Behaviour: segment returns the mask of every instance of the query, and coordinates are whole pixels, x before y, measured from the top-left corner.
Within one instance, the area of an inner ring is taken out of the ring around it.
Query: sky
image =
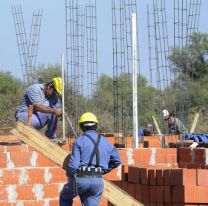
[[[17,44],[14,24],[12,14],[12,5],[20,5],[21,3],[23,13],[26,33],[29,33],[32,20],[32,14],[34,10],[43,9],[43,16],[41,26],[40,37],[36,63],[36,65],[41,64],[47,65],[50,64],[60,64],[61,58],[61,53],[65,53],[66,42],[65,37],[66,33],[65,24],[65,0],[0,0],[0,23],[1,27],[0,32],[0,71],[10,71],[15,76],[22,79],[22,74]],[[112,34],[111,11],[111,0],[97,0],[98,44],[98,67],[99,73],[105,73],[112,76]],[[147,19],[147,4],[152,2],[152,0],[137,0],[138,14],[138,29],[140,69],[142,74],[148,79],[149,77],[148,56]],[[201,0],[202,4],[199,27],[199,31],[204,32],[208,32],[208,24],[206,20],[208,19],[208,0]],[[168,14],[171,13],[173,9],[173,1],[166,0],[168,22],[170,25],[170,37],[172,34],[173,23],[172,16]]]

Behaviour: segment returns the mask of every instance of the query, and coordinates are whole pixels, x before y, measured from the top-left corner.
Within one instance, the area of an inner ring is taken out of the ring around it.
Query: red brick
[[[144,141],[147,141],[148,143],[148,147],[151,148],[162,148],[162,139],[161,141],[160,137],[156,136],[144,136]]]
[[[148,169],[146,168],[140,168],[141,180],[141,184],[144,185],[148,185]]]
[[[121,180],[126,181],[128,181],[128,167],[129,169],[128,165],[122,165],[122,170],[121,174],[122,172],[121,176]]]
[[[125,191],[127,191],[128,187],[128,182],[124,181],[122,181],[121,186],[122,184],[122,189]]]
[[[181,185],[189,185],[196,186],[196,169],[171,169],[170,172],[170,185],[178,186]]]
[[[145,149],[141,148],[143,149],[134,149],[133,152],[134,165],[146,165],[148,166],[150,164],[152,151],[150,150],[152,149],[147,149],[143,148]]]
[[[127,165],[128,165],[128,161],[126,149],[118,149],[118,152],[120,156],[122,164]]]
[[[181,186],[173,186],[172,189],[172,202],[177,203],[199,203],[208,203],[208,187],[200,186],[185,186],[187,187]]]
[[[0,145],[0,153],[6,152],[6,146],[4,146]]]
[[[169,186],[170,184],[170,170],[168,169],[164,169],[163,172],[163,180],[164,186]]]
[[[24,201],[24,206],[40,206],[44,205],[44,201]]]
[[[7,168],[7,153],[0,153],[0,161],[1,159],[0,164],[0,168]]]
[[[46,183],[44,176],[45,172],[43,168],[37,168],[32,169],[28,169],[27,171],[28,179],[28,184],[42,184]]]
[[[1,172],[2,170],[2,174],[0,176],[0,184],[4,185],[13,184],[19,184],[19,180],[20,170],[16,169],[2,169]]]
[[[156,204],[157,200],[157,189],[156,191],[157,187],[158,186],[149,186],[149,196],[150,200],[148,201],[153,202],[155,202]]]
[[[149,169],[148,172],[148,177],[149,185],[154,185],[152,186],[156,185],[156,170],[154,169]]]
[[[159,203],[163,203],[164,201],[164,192],[163,194],[164,187],[162,186],[156,186],[156,202]]]
[[[33,189],[34,185],[16,185],[16,193],[18,194],[17,199],[18,200],[36,200],[35,193],[34,195]]]
[[[178,163],[180,167],[193,168],[204,168],[206,165],[206,149],[202,148],[197,148],[193,149],[187,148],[178,148]]]
[[[141,185],[142,191],[142,201],[145,202],[149,202],[150,198],[149,190],[149,186],[147,185]]]
[[[197,185],[200,186],[208,186],[208,169],[197,169]]]
[[[137,167],[129,166],[128,173],[128,182],[139,183],[140,183],[141,176],[140,171],[141,170]]]
[[[59,206],[59,200],[50,200],[49,202],[49,206]]]
[[[132,183],[128,183],[128,187],[127,191],[131,196],[135,198],[136,196],[136,184]]]
[[[135,197],[138,201],[142,201],[142,188],[141,184],[135,184],[136,186],[136,197]]]
[[[166,135],[165,137],[165,141],[166,143],[173,142],[175,143],[180,141],[180,136],[178,135]]]
[[[162,186],[164,187],[163,192],[164,199],[164,203],[171,203],[171,186]]]
[[[12,152],[10,153],[11,159],[12,163],[13,161],[14,167],[27,167],[32,166],[31,163],[32,152]]]
[[[163,185],[163,169],[157,169],[156,172],[156,185],[161,186]]]
[[[27,145],[23,144],[24,145],[17,145],[7,146],[7,152],[27,152],[28,150],[28,149]]]
[[[117,187],[122,188],[122,181],[120,180],[116,181],[112,181],[112,183],[116,185]]]
[[[0,185],[0,200],[8,200],[7,192],[6,189],[5,185]]]
[[[67,181],[66,171],[64,169],[60,168],[49,168],[49,171],[48,171],[51,176],[50,181],[49,179],[49,183],[62,183]]]
[[[121,174],[119,168],[116,168],[114,169],[110,172],[104,175],[104,178],[108,180],[114,181],[115,180],[121,180]]]
[[[174,148],[162,148],[164,149],[159,149],[156,151],[156,155],[155,159],[157,164],[167,165],[168,164],[173,164],[173,165],[175,164],[176,166],[177,162],[177,150]]]
[[[38,153],[36,165],[38,167],[53,167],[57,165],[52,161],[48,159],[48,158],[43,155],[39,153]]]
[[[48,198],[46,199],[50,198],[59,197],[59,193],[60,193],[59,189],[59,185],[57,184],[48,184],[44,185],[44,198]]]

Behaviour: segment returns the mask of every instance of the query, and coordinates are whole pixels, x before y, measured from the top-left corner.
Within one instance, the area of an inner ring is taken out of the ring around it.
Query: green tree
[[[169,58],[174,65],[172,69],[174,73],[179,73],[183,74],[182,78],[184,78],[184,75],[188,77],[189,78],[194,79],[198,79],[208,74],[208,34],[206,33],[195,33],[191,36],[190,37],[189,44],[188,44],[183,48],[176,48],[174,51],[174,48],[171,48],[171,54]]]
[[[50,63],[47,67],[44,65],[40,65],[36,68],[35,75],[36,81],[37,83],[50,82],[52,78],[57,77],[61,77],[61,66],[59,65],[50,65]]]
[[[11,126],[14,124],[15,120],[15,113],[16,107],[19,103],[20,102],[20,98],[18,98],[22,95],[24,86],[20,80],[14,77],[8,72],[0,72],[0,117],[0,121],[1,127],[7,126]]]
[[[175,74],[177,74],[176,77],[172,83],[172,87],[170,88],[174,97],[174,101],[173,101],[175,105],[176,111],[180,112],[180,108],[183,107],[185,108],[188,115],[187,117],[188,121],[186,122],[190,125],[192,124],[193,118],[195,112],[199,112],[201,115],[204,111],[205,114],[208,113],[207,100],[208,102],[208,86],[207,82],[208,78],[208,33],[194,33],[190,38],[187,45],[183,48],[179,49],[180,48],[171,49],[171,54],[169,57],[173,65],[172,69]],[[206,122],[206,116],[202,115],[198,125],[205,125],[202,123]],[[201,132],[204,131],[200,126]],[[188,107],[185,105],[188,104]]]

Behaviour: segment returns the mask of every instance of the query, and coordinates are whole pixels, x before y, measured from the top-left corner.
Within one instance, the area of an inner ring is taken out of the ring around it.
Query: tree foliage
[[[8,72],[0,72],[0,121],[1,127],[8,126],[8,125],[12,126],[15,120],[15,113],[16,105],[18,105],[20,101],[20,98],[22,94],[24,86],[22,82],[18,79],[14,77]]]
[[[172,67],[174,73],[180,72],[183,74],[188,75],[189,78],[194,79],[198,79],[208,74],[208,34],[206,33],[194,33],[191,37],[190,35],[190,40],[188,40],[189,44],[186,45],[185,48],[176,48],[175,51],[172,47],[171,50],[171,54],[169,58],[172,62],[174,64],[173,69]]]

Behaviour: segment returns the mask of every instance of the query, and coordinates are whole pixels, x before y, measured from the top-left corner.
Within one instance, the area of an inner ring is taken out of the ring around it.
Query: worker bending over
[[[56,138],[57,118],[58,117],[62,115],[62,113],[61,106],[59,101],[59,97],[62,93],[62,79],[59,77],[54,77],[50,82],[41,84],[33,84],[27,88],[27,89],[21,100],[21,104],[17,107],[16,112],[16,120],[21,120],[25,122],[28,122],[28,110],[30,105],[33,105],[33,113],[31,119],[31,126],[39,130],[45,126],[46,124],[47,126],[47,130],[45,131],[45,135],[51,139],[52,139]]]
[[[163,112],[163,118],[168,124],[168,130],[169,134],[173,134],[177,135],[178,134],[182,134],[183,136],[188,133],[188,129],[186,127],[182,122],[181,120],[174,116],[176,115],[172,112],[169,113],[168,110],[164,109]]]
[[[79,195],[83,206],[98,206],[104,187],[102,175],[107,173],[121,164],[120,157],[116,149],[109,142],[105,137],[100,135],[96,132],[98,120],[94,114],[89,112],[87,112],[80,116],[79,124],[81,129],[84,133],[75,140],[72,151],[67,172],[68,179],[68,183],[64,185],[63,189],[60,195],[60,206],[71,206],[73,202],[73,198]]]

